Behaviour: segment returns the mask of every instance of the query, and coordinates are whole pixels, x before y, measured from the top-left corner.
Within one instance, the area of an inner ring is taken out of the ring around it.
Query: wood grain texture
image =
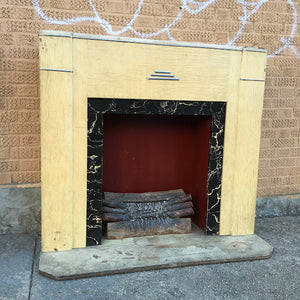
[[[48,69],[67,70],[72,71],[72,37],[60,37],[40,36],[40,42],[39,46],[40,56],[40,69]]]
[[[166,99],[179,100],[189,100],[222,101],[228,98],[226,85],[230,79],[230,60],[227,52],[222,50],[174,47],[166,46],[107,42],[106,41],[91,44],[88,50],[89,51],[90,65],[94,64],[101,67],[89,73],[89,92],[91,96],[97,95],[108,98],[122,98],[153,99],[162,100]],[[170,81],[150,80],[146,79],[156,70],[161,71],[169,71],[176,77],[180,79],[179,81]],[[204,72],[199,72],[199,70],[207,70]]]
[[[232,212],[231,216],[232,220],[231,231],[231,235],[250,234],[254,233],[255,210],[256,202],[259,155],[260,135],[260,129],[262,109],[262,101],[264,90],[264,82],[247,82],[249,81],[240,83],[240,100],[238,119],[237,143],[234,185],[234,189],[232,201]]]
[[[67,250],[72,248],[72,204],[73,186],[72,131],[72,75],[68,73],[44,71],[41,71],[41,155],[42,163],[41,167],[42,181],[42,251]]]
[[[249,51],[248,52],[246,48],[243,54],[242,66],[241,70],[240,79],[244,79],[265,80],[266,70],[266,53],[261,53]]]
[[[73,120],[73,141],[74,145],[73,150],[73,169],[74,187],[73,210],[73,248],[80,248],[86,246],[86,227],[87,195],[87,180],[86,176],[87,168],[87,107],[88,87],[86,74],[92,69],[89,65],[88,58],[88,40],[81,40],[79,41],[73,42]]]
[[[239,87],[241,67],[242,52],[235,52],[228,54],[230,57],[230,64],[231,68],[230,79],[228,82],[227,89],[228,96],[226,110],[225,132],[223,161],[222,182],[221,198],[220,219],[220,235],[229,235],[231,231],[232,219],[231,221],[232,200],[234,187],[233,183],[235,163],[236,142],[237,122],[237,118],[239,98]]]
[[[264,81],[245,81],[241,80],[239,88],[239,103],[237,117],[237,127],[235,160],[234,177],[234,187],[232,201],[231,219],[232,218],[231,231],[231,235],[250,234],[254,233],[255,211],[257,188],[258,167],[259,157],[260,133],[261,120],[263,105]],[[255,79],[255,78],[264,80],[264,74],[267,55],[244,51],[243,55],[241,69],[242,78]]]
[[[68,72],[45,71],[41,70],[40,74],[41,112],[41,158],[42,162],[41,169],[42,193],[42,251],[48,251],[67,250],[72,249],[72,226],[73,212],[72,208],[73,196],[73,163],[72,118],[73,110],[72,87],[72,73]],[[40,37],[40,67],[48,69],[70,70],[72,66],[72,38],[62,38]]]

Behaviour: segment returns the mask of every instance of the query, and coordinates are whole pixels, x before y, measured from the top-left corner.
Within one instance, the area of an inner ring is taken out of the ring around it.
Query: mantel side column
[[[41,144],[42,204],[42,252],[66,250],[72,249],[72,212],[73,190],[73,143],[72,138],[73,134],[72,113],[72,37],[62,37],[40,36],[40,63],[41,127]]]
[[[253,234],[254,230],[257,189],[258,168],[259,158],[261,124],[261,120],[263,104],[266,58],[266,52],[255,52],[246,48],[243,53],[242,59],[240,79],[237,127],[235,160],[235,169],[233,187],[233,193],[231,215],[231,235],[238,235]]]

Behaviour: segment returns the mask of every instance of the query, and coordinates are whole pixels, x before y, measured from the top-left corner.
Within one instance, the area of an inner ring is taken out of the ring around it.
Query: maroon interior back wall
[[[209,157],[209,146],[211,122],[211,116],[137,115],[119,115],[105,114],[103,126],[103,192],[112,192],[135,193],[169,190],[182,188],[187,193],[192,193],[195,213],[194,220],[201,228],[205,228],[205,223],[207,180]]]

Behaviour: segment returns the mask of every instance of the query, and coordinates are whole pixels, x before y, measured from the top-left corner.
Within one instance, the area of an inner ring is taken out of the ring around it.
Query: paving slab
[[[6,234],[4,235],[0,235],[0,299],[8,300],[9,299],[28,299],[30,287],[33,260],[33,256],[36,240],[33,235],[21,234]]]
[[[298,300],[300,293],[300,216],[287,217],[263,218],[256,220],[256,233],[275,248],[270,259],[230,263],[206,265],[140,272],[66,281],[56,281],[38,274],[38,260],[35,261],[30,299],[38,300],[47,299],[71,300],[75,299],[82,300],[107,299],[111,300],[138,299],[186,299],[190,300],[233,299],[285,299]]]

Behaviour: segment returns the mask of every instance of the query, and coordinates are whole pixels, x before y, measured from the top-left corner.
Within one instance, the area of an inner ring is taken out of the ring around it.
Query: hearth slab
[[[175,234],[129,238],[118,240],[104,240],[103,245],[57,252],[40,253],[39,272],[43,275],[58,280],[64,280],[116,274],[150,270],[218,263],[265,259],[270,257],[273,251],[273,247],[256,235],[232,236],[205,236],[198,231],[194,231],[189,234]]]

